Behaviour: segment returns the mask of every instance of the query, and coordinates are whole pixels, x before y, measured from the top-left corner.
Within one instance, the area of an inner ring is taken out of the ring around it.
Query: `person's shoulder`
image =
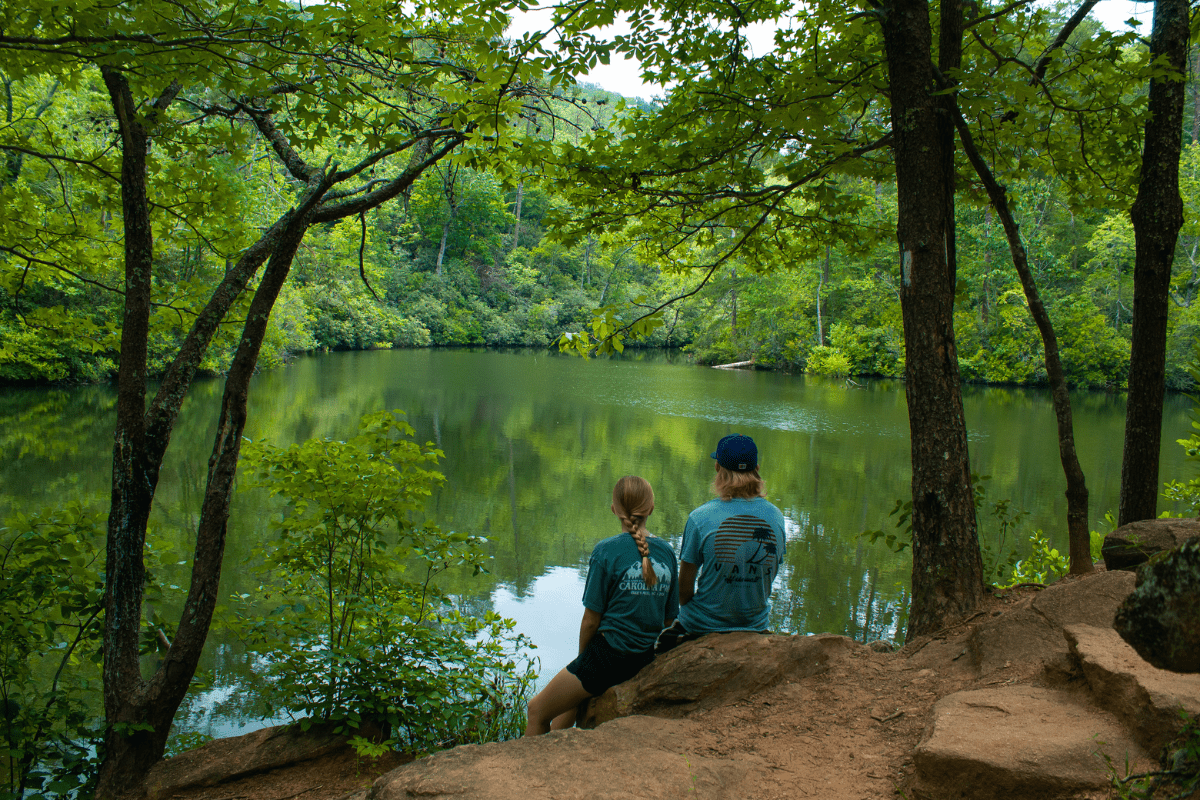
[[[759,497],[754,499],[755,506],[759,511],[772,517],[773,521],[777,521],[782,524],[784,517],[782,511],[765,497]]]
[[[622,532],[604,539],[596,543],[593,549],[593,557],[606,554],[615,548],[619,546],[623,538],[629,538],[628,534]]]
[[[718,497],[710,500],[694,508],[689,516],[701,517],[721,512],[727,504],[727,502]]]
[[[650,534],[647,540],[651,548],[656,548],[668,552],[674,557],[674,549],[668,541],[660,537]]]

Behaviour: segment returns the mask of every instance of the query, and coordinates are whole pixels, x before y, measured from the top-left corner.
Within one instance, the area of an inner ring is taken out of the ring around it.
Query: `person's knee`
[[[549,722],[544,718],[546,713],[540,693],[530,700],[527,704],[527,719],[529,723],[542,722]]]

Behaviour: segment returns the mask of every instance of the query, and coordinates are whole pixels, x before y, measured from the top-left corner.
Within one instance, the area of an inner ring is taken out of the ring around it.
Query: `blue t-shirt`
[[[674,551],[665,541],[647,535],[651,563],[658,580],[652,588],[647,586],[642,575],[642,560],[632,535],[623,532],[598,543],[592,552],[582,601],[586,608],[601,614],[599,630],[614,649],[629,653],[641,653],[652,649],[665,621],[676,617],[678,610],[678,569]]]
[[[768,628],[768,602],[773,581],[786,548],[783,514],[765,498],[727,500],[715,499],[697,508],[689,515],[682,540],[680,561],[700,566],[695,593],[691,600],[680,608],[678,619],[687,631],[695,633],[748,630],[761,631]]]

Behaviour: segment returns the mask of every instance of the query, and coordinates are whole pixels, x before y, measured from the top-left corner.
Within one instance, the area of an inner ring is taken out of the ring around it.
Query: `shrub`
[[[482,539],[463,533],[447,533],[415,519],[426,498],[445,478],[434,469],[442,452],[411,440],[413,430],[392,411],[364,416],[357,436],[344,442],[324,439],[280,449],[264,444],[247,445],[245,459],[253,474],[248,482],[288,501],[285,512],[271,523],[280,539],[264,553],[262,599],[277,603],[269,614],[255,616],[246,606],[251,596],[236,597],[242,608],[235,626],[269,665],[261,691],[268,715],[278,710],[336,723],[353,730],[367,719],[387,730],[394,745],[420,751],[445,746],[470,730],[485,726],[513,681],[521,682],[513,654],[526,640],[511,633],[514,623],[489,612],[481,619],[461,614],[432,581],[438,573],[457,566],[483,572]]]
[[[831,377],[844,377],[850,374],[851,366],[849,358],[837,348],[826,346],[816,346],[810,351],[805,369],[807,373]]]
[[[0,798],[11,799],[48,794],[67,795],[85,788],[98,766],[94,751],[100,735],[96,720],[100,703],[98,685],[103,613],[102,561],[104,534],[104,516],[69,502],[59,508],[11,517],[0,530],[0,727],[0,743],[6,756],[4,773],[0,780]]]

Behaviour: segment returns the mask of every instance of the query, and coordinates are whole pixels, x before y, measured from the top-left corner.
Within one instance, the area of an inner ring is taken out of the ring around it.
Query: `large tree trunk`
[[[930,632],[976,609],[982,600],[983,583],[953,324],[954,256],[952,145],[954,130],[943,103],[935,95],[929,10],[925,0],[896,0],[886,6],[882,21],[890,79],[898,200],[898,233],[901,269],[901,296],[907,360],[906,393],[909,414],[912,458],[913,596],[906,638]],[[957,62],[961,37],[961,7],[958,0],[943,3],[942,69]]]
[[[1164,58],[1173,75],[1151,78],[1140,183],[1131,214],[1135,235],[1135,258],[1132,336],[1119,517],[1119,524],[1155,517],[1159,485],[1158,468],[1161,434],[1170,279],[1178,233],[1183,222],[1183,208],[1178,186],[1189,28],[1188,0],[1156,0],[1150,44],[1150,59]]]
[[[360,214],[407,192],[415,180],[460,145],[463,137],[456,133],[437,137],[437,149],[426,137],[414,144],[407,168],[385,183],[372,182],[369,190],[328,198],[331,185],[360,176],[365,163],[348,170],[332,172],[307,166],[264,111],[245,109],[288,172],[305,187],[296,204],[229,266],[173,359],[150,406],[146,408],[147,358],[154,250],[147,188],[147,154],[157,117],[173,102],[181,87],[173,82],[156,101],[139,109],[125,75],[113,68],[101,69],[118,124],[122,156],[121,180],[125,243],[125,285],[111,505],[106,556],[104,662],[105,742],[95,796],[102,798],[136,796],[150,767],[161,757],[173,718],[194,674],[217,600],[230,498],[246,416],[248,384],[255,369],[271,311],[308,226]],[[146,529],[159,472],[182,402],[216,330],[265,261],[267,266],[252,300],[227,380],[196,537],[191,582],[178,625],[158,670],[147,680],[141,679],[139,648],[145,570],[143,556]]]
[[[1036,322],[1043,341],[1046,365],[1056,417],[1060,456],[1066,481],[1067,515],[1071,574],[1083,574],[1094,571],[1090,551],[1090,536],[1088,524],[1088,504],[1089,494],[1074,444],[1072,410],[1054,329],[1042,301],[1029,265],[1018,227],[1008,203],[1006,189],[999,184],[976,147],[970,129],[956,108],[955,121],[966,153],[985,187],[993,206],[999,215],[1008,241],[1014,265],[1018,271],[1031,314]]]
[[[323,175],[315,177],[300,205],[269,231],[272,255],[251,305],[227,379],[198,527],[189,591],[179,623],[163,661],[150,680],[142,680],[138,666],[142,581],[114,580],[114,570],[107,570],[107,614],[114,608],[123,625],[105,627],[105,757],[97,781],[96,798],[136,796],[150,768],[161,758],[175,713],[183,699],[199,661],[217,599],[230,497],[245,421],[249,382],[254,372],[271,311],[307,227],[310,210],[327,187]],[[169,424],[160,439],[143,443],[141,454],[145,481],[136,487],[123,480],[119,492],[114,474],[113,511],[109,526],[109,563],[118,565],[116,572],[145,576],[141,549],[158,472],[170,433]],[[141,431],[164,415],[158,398],[147,415],[137,415]],[[116,515],[118,507],[134,512]]]
[[[147,373],[148,332],[151,304],[153,241],[146,184],[146,164],[149,136],[125,77],[118,70],[103,68],[102,74],[118,124],[123,155],[121,178],[124,225],[125,284],[110,513],[106,549],[104,657],[104,701],[107,724],[105,746],[109,750],[127,745],[137,747],[150,733],[146,731],[124,731],[117,726],[132,724],[123,714],[130,698],[138,696],[143,688],[139,660],[139,642],[145,569],[143,555],[146,528],[160,463],[148,458],[144,417]],[[101,774],[101,788],[112,788],[121,775]]]

